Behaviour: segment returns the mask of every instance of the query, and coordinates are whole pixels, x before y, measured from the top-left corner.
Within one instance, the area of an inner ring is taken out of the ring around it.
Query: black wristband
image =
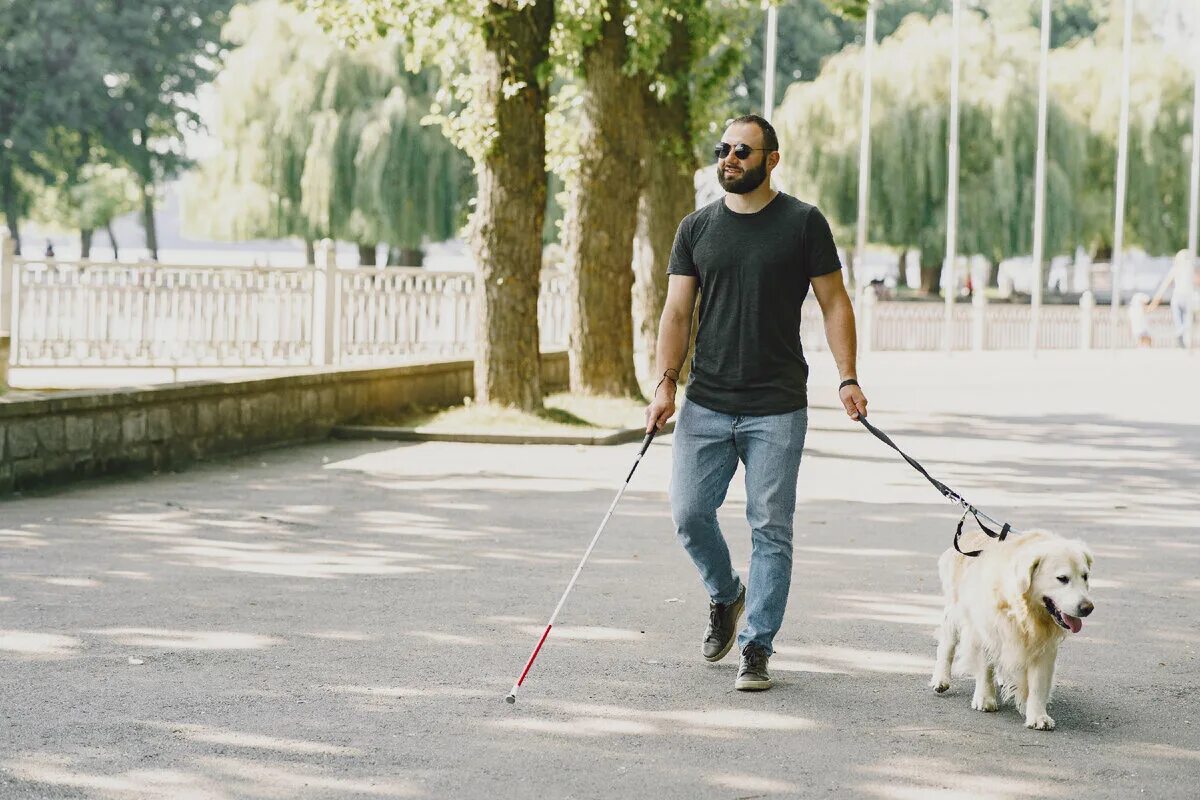
[[[843,380],[839,386],[839,391],[844,388],[851,385],[856,386],[860,386],[857,380],[853,378]]]

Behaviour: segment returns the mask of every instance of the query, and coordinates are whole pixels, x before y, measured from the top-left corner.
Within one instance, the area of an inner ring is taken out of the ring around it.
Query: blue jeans
[[[680,411],[675,430],[670,498],[676,534],[695,564],[711,600],[722,604],[735,601],[743,584],[732,566],[729,550],[717,521],[717,509],[722,505],[739,460],[745,465],[746,514],[751,530],[752,551],[746,602],[746,623],[738,638],[739,651],[753,641],[772,654],[774,637],[781,627],[791,581],[793,530],[798,471],[807,430],[807,409],[770,416],[737,416],[716,412],[687,400]]]

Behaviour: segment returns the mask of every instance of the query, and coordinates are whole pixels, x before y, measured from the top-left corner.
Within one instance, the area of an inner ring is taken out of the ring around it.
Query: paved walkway
[[[605,448],[332,442],[276,451],[148,479],[109,481],[0,504],[0,798],[572,798],[621,797],[1071,798],[1194,797],[1200,750],[1200,357],[1168,352],[1022,355],[872,356],[861,369],[875,421],[940,477],[995,516],[1084,537],[1095,549],[1096,612],[1062,651],[1053,733],[1028,732],[1012,708],[988,716],[970,710],[968,680],[939,697],[927,688],[939,602],[935,561],[954,531],[955,511],[890,451],[834,410],[829,356],[819,353],[812,383],[814,410],[801,482],[794,585],[773,668],[779,686],[762,695],[733,692],[734,659],[711,666],[698,657],[707,604],[693,569],[671,534],[666,499],[671,440],[656,441],[594,554],[515,707],[502,701],[632,460],[637,445]],[[749,549],[739,476],[722,514],[736,561],[744,565]]]

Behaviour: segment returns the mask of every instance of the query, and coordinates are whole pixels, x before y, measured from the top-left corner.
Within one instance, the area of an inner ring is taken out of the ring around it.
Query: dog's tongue
[[[1082,620],[1064,613],[1061,614],[1062,618],[1067,624],[1069,626],[1072,633],[1078,633],[1082,628]]]

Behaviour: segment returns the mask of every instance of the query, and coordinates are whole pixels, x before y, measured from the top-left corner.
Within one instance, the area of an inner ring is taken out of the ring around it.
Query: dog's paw
[[[1056,721],[1047,714],[1044,713],[1039,715],[1027,717],[1024,725],[1028,728],[1039,730],[1054,730]]]
[[[935,678],[929,682],[929,686],[938,694],[944,693],[948,690],[950,685],[948,681]]]
[[[981,697],[977,696],[972,699],[971,707],[975,710],[983,712],[995,712],[998,708],[997,700],[993,697]]]

